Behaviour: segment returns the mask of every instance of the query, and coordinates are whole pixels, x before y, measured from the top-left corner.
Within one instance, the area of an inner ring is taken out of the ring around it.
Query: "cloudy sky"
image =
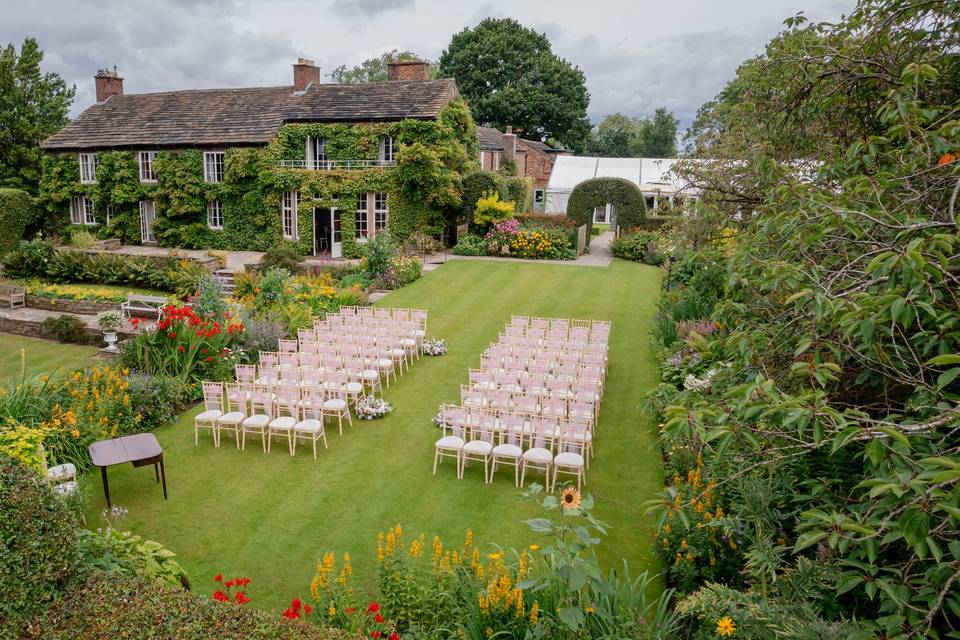
[[[63,0],[0,0],[0,43],[19,42],[26,36],[36,36],[46,53],[45,70],[58,72],[78,89],[73,115],[93,103],[93,75],[98,68],[116,65],[129,93],[188,88],[277,85],[292,83],[291,64],[299,57],[313,58],[327,73],[340,64],[352,65],[391,49],[408,49],[434,61],[456,33],[488,16],[511,17],[549,36],[555,52],[583,69],[591,97],[589,113],[594,123],[614,112],[645,116],[661,105],[673,110],[683,124],[732,77],[739,62],[758,53],[787,17],[802,11],[812,20],[833,20],[852,8],[853,0],[557,0],[533,2],[441,0],[109,0],[78,2]]]

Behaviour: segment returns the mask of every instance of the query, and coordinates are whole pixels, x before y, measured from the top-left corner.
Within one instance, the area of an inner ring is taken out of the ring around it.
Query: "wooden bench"
[[[0,303],[8,303],[11,309],[21,307],[25,307],[25,298],[26,288],[22,286],[12,285],[0,285]]]
[[[153,296],[137,294],[128,294],[126,301],[121,303],[121,312],[129,319],[135,311],[136,313],[150,315],[156,315],[159,321],[163,306],[167,305],[167,298],[160,296]]]

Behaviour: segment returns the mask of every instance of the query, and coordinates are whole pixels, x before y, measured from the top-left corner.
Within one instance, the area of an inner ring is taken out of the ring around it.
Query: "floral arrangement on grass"
[[[379,419],[384,417],[393,410],[392,405],[382,398],[370,395],[363,397],[356,404],[355,408],[358,419],[371,420]]]
[[[447,354],[447,346],[444,339],[424,339],[421,347],[423,354],[430,356],[441,356]]]

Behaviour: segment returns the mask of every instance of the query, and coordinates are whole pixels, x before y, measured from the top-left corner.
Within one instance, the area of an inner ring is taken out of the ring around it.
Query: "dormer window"
[[[204,181],[208,183],[218,183],[222,182],[224,178],[225,156],[225,152],[220,151],[218,152],[204,152]]]
[[[325,139],[308,136],[306,142],[306,168],[315,170],[327,168],[327,161],[325,145]]]
[[[78,157],[80,177],[80,182],[86,184],[96,183],[96,169],[97,159],[95,153],[80,153]]]
[[[395,150],[393,136],[385,136],[380,138],[379,151],[379,159],[381,163],[393,163],[395,159]]]
[[[156,182],[153,170],[153,161],[157,153],[153,151],[141,151],[138,155],[139,174],[141,182]]]

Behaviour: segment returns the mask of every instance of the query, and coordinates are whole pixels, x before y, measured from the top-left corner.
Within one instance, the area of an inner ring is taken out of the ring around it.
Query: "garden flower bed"
[[[490,228],[483,236],[469,235],[460,239],[453,250],[455,255],[477,256],[482,255],[532,259],[567,260],[576,260],[576,228],[564,225],[560,215],[555,223],[531,216],[523,218],[512,217],[493,223]]]

